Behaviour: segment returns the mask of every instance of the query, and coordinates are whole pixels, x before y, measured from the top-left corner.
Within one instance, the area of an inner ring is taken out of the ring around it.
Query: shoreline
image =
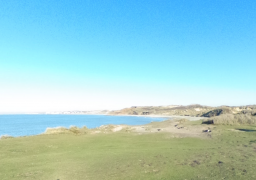
[[[202,119],[209,119],[206,117],[199,117],[189,116],[173,115],[169,116],[171,115],[168,116],[164,115],[127,115],[123,114],[113,115],[105,114],[108,116],[127,116],[140,117],[144,117],[159,118],[172,118],[174,121],[175,117],[177,119],[186,119],[190,121],[196,121]]]
[[[120,114],[87,114],[83,113],[79,114],[75,113],[71,114],[45,114],[41,113],[35,114],[37,113],[32,114],[28,113],[29,114],[0,114],[1,115],[91,115],[95,116],[93,115],[104,116],[120,116],[141,117],[158,118],[176,118],[180,119],[181,118],[188,119],[190,121],[196,121],[202,119],[209,119],[206,117],[200,117],[190,116],[174,115],[136,115]]]
[[[132,115],[120,114],[116,115],[106,114],[37,114],[38,115],[94,115],[111,116],[118,116],[123,117],[121,116],[132,117],[137,117],[160,118],[164,118],[164,119],[160,121],[160,122],[168,120],[173,120],[186,119],[190,121],[197,121],[203,119],[208,119],[205,117],[201,117],[183,116],[175,115],[171,116],[159,115]],[[41,135],[45,133],[40,133],[38,134],[30,135],[18,136],[14,136],[6,134],[4,134],[0,135],[0,140],[5,138],[6,137],[16,138],[19,137],[27,137]],[[110,125],[112,124],[101,124],[100,126],[93,128],[87,128],[91,130],[96,129],[102,126]],[[122,124],[115,124],[113,125],[117,126],[123,125],[130,126],[132,125]],[[59,127],[48,127],[44,130],[46,131],[47,128],[51,128],[56,129],[54,128],[59,128],[62,126],[57,126]],[[139,125],[137,126],[145,125],[148,123]],[[153,121],[150,122],[158,122],[153,120]],[[16,115],[20,115],[22,114],[18,114]],[[31,115],[29,114],[27,114],[25,115]],[[35,114],[31,114],[32,115],[36,115]],[[70,126],[72,126],[71,124]],[[85,124],[84,126],[86,126]],[[65,126],[64,128],[66,128]]]

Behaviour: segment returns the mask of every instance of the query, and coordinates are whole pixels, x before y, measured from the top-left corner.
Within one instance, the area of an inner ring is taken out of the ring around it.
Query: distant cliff
[[[251,105],[247,106],[222,106],[216,107],[204,106],[196,104],[195,105],[181,106],[182,105],[162,106],[132,106],[132,107],[114,111],[111,111],[107,114],[112,115],[164,115],[168,116],[175,115],[188,116],[207,117],[211,117],[218,116],[222,114],[245,114],[245,113],[253,115],[256,114],[256,106]]]
[[[107,110],[96,110],[92,111],[66,111],[50,112],[46,112],[43,114],[79,114],[83,115],[81,114],[86,114],[91,115],[89,114],[94,115],[104,115],[108,114],[109,111]]]

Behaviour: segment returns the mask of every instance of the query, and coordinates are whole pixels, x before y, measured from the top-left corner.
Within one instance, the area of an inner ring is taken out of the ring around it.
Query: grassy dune
[[[4,139],[0,140],[0,180],[6,180],[15,179],[19,180],[26,179],[58,180],[103,179],[169,179],[215,179],[256,179],[256,126],[223,126],[219,125],[211,132],[211,138],[173,138],[170,133],[154,133],[144,134],[120,132],[105,134],[83,134],[79,135],[65,134],[40,135],[36,136]],[[187,126],[194,126],[200,122],[188,122]]]
[[[256,116],[254,116],[247,114],[222,114],[224,115],[217,116],[212,118],[212,119],[215,125],[216,124],[230,125],[241,124],[256,125]]]

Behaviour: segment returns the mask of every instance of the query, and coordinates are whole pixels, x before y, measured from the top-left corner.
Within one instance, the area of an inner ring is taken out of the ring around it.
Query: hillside
[[[112,115],[164,115],[169,116],[174,115],[187,116],[208,117],[213,117],[218,116],[224,114],[245,114],[256,115],[256,106],[251,105],[245,106],[220,106],[218,107],[204,106],[196,104],[195,105],[181,106],[182,105],[162,106],[132,106],[132,107],[114,111],[111,111],[107,114]]]

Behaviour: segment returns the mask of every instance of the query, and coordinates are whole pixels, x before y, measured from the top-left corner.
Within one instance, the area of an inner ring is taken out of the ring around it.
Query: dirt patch
[[[211,134],[213,127],[208,126],[204,125],[193,125],[193,126],[186,123],[187,121],[188,120],[181,119],[176,121],[170,120],[169,120],[161,122],[154,122],[146,125],[140,126],[133,126],[131,130],[133,132],[141,134],[145,133],[170,133],[170,137],[182,138],[185,137],[194,137],[207,138],[211,137]]]

